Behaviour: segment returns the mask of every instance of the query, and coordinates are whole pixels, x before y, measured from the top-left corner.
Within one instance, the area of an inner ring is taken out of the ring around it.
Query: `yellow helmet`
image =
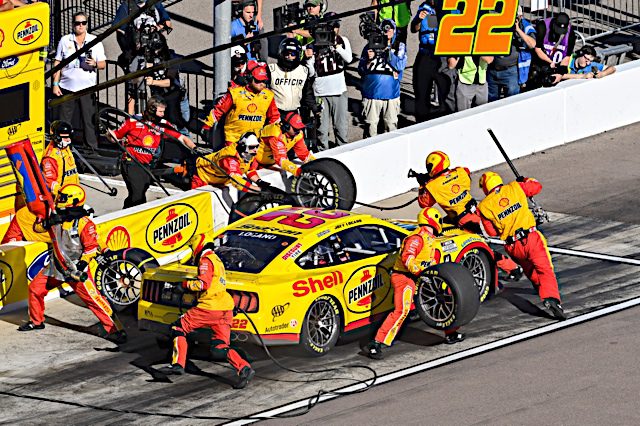
[[[421,210],[418,215],[418,224],[422,226],[429,226],[433,228],[435,234],[439,234],[442,230],[442,215],[436,208],[430,207]]]
[[[73,207],[80,207],[84,205],[86,198],[86,194],[83,188],[76,184],[65,184],[59,191],[56,198],[56,208],[63,209]]]
[[[199,256],[203,249],[209,244],[213,245],[214,239],[211,232],[205,232],[207,233],[197,234],[190,240],[190,246],[194,257]]]
[[[483,174],[480,179],[479,184],[480,187],[487,196],[492,190],[501,185],[503,185],[503,181],[501,177],[497,173],[489,171]]]
[[[448,155],[441,151],[435,151],[430,153],[427,157],[425,162],[427,171],[430,176],[434,176],[449,168],[450,162]]]

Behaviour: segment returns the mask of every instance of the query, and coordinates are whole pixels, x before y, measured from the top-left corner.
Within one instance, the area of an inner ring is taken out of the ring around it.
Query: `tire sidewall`
[[[464,253],[462,257],[463,259],[471,254],[476,255],[480,260],[485,270],[485,282],[482,289],[476,287],[479,293],[479,300],[482,304],[486,299],[490,297],[493,282],[492,277],[492,270],[488,255],[479,249],[475,248]]]
[[[341,333],[342,325],[342,316],[338,302],[332,297],[328,295],[321,295],[311,303],[305,315],[300,337],[300,345],[308,355],[316,357],[323,356],[334,347]],[[311,309],[318,301],[325,301],[329,303],[334,313],[337,324],[337,330],[328,343],[322,347],[319,347],[310,341],[307,337],[309,333],[308,321]]]
[[[353,208],[357,194],[356,182],[350,170],[341,162],[335,159],[329,158],[321,158],[301,165],[302,173],[309,172],[313,172],[322,175],[328,179],[336,196],[342,198],[337,198],[331,208],[334,209],[351,210]],[[296,193],[300,192],[297,188],[299,177],[295,177],[292,181],[291,186],[291,192]],[[301,206],[303,201],[296,195],[295,198]],[[309,207],[317,207],[315,206],[306,206]]]

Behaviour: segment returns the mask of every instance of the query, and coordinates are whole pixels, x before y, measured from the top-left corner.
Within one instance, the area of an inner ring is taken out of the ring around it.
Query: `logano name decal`
[[[340,285],[344,282],[342,273],[339,271],[334,271],[327,275],[317,278],[309,278],[305,280],[299,280],[294,282],[292,286],[294,297],[303,297],[311,293],[321,292],[327,289]]]

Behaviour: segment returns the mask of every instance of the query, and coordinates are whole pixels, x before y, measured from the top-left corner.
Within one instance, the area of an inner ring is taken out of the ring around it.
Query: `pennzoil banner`
[[[158,206],[102,222],[97,221],[97,228],[101,241],[101,245],[112,250],[116,250],[134,247],[144,250],[156,258],[182,249],[194,235],[213,229],[213,214],[210,193],[201,193]]]

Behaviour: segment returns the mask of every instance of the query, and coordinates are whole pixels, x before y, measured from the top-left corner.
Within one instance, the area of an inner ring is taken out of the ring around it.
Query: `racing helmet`
[[[199,257],[203,250],[209,245],[212,249],[214,244],[214,240],[213,236],[211,232],[205,232],[207,233],[197,234],[192,237],[189,243],[194,258]]]
[[[293,111],[289,111],[284,117],[281,124],[281,130],[284,132],[288,132],[292,128],[298,132],[302,130],[306,127],[302,120],[301,116],[297,113]]]
[[[254,132],[246,132],[241,136],[236,145],[236,149],[244,161],[251,161],[256,154],[259,144],[259,140]]]
[[[278,66],[286,71],[290,71],[294,69],[300,65],[302,48],[300,43],[297,39],[293,38],[286,38],[279,44],[278,53]],[[291,55],[293,55],[293,59],[289,59]]]
[[[76,184],[65,184],[59,191],[56,198],[56,209],[65,209],[73,207],[79,207],[83,206],[86,199],[86,194],[83,188]]]
[[[429,226],[433,228],[435,234],[439,234],[442,230],[442,216],[440,212],[436,208],[432,207],[428,207],[421,210],[418,215],[418,224],[421,226]]]
[[[489,171],[483,174],[480,179],[479,184],[480,187],[483,191],[486,196],[497,187],[503,185],[503,181],[501,177],[497,173]]]
[[[231,53],[231,62],[233,69],[238,68],[242,66],[247,63],[248,59],[245,49],[241,46],[235,46],[230,49]]]
[[[441,151],[432,151],[427,157],[425,161],[427,173],[432,177],[435,176],[445,170],[449,168],[450,162],[448,155]]]
[[[57,148],[64,148],[70,145],[73,132],[72,126],[66,121],[56,120],[51,124],[50,129],[51,138]]]

